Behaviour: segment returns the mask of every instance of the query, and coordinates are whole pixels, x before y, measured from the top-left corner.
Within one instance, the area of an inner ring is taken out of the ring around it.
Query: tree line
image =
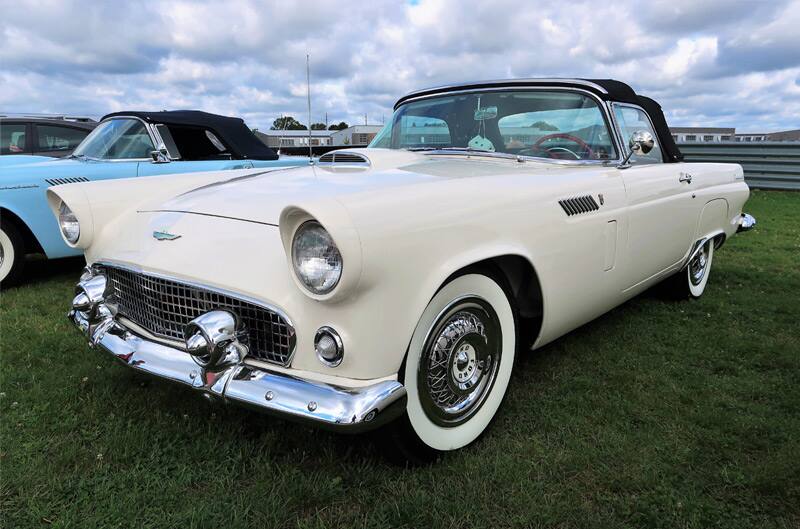
[[[307,126],[291,116],[283,116],[274,120],[271,127],[271,130],[308,130]],[[349,126],[346,122],[342,121],[337,124],[332,124],[327,127],[327,130],[342,130],[348,128]],[[313,123],[311,126],[311,130],[326,130],[326,126],[324,123]]]

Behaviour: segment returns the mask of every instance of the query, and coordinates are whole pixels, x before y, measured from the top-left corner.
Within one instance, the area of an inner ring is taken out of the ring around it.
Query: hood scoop
[[[370,160],[365,156],[359,153],[348,151],[333,151],[322,155],[319,159],[319,165],[325,166],[350,167],[358,167],[362,168],[371,166]]]

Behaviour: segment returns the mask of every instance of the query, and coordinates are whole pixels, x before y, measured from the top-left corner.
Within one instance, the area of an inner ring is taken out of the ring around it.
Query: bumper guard
[[[104,304],[99,304],[90,312],[72,309],[67,316],[89,339],[90,346],[98,346],[131,368],[194,388],[210,400],[239,405],[263,412],[333,430],[350,433],[358,433],[377,428],[402,414],[406,404],[406,389],[398,381],[382,381],[363,387],[344,387],[318,382],[254,367],[240,361],[213,368],[201,367],[186,350],[139,336],[123,325]]]

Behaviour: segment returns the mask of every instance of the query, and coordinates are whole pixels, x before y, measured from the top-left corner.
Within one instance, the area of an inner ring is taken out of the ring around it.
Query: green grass
[[[715,256],[711,281],[701,301],[674,303],[647,293],[522,360],[497,420],[481,441],[427,468],[407,470],[387,464],[370,438],[337,436],[233,408],[214,408],[188,390],[140,376],[90,348],[63,318],[81,265],[77,262],[34,263],[35,281],[3,293],[0,299],[0,480],[2,527],[362,527],[712,527],[800,527],[800,193],[754,192],[747,208],[760,222],[753,232],[731,239]]]

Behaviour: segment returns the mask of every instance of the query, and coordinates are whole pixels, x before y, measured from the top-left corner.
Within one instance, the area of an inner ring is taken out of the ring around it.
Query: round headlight
[[[292,260],[296,275],[308,290],[317,295],[324,295],[333,290],[341,278],[343,264],[341,255],[329,233],[317,221],[308,221],[301,225],[295,233],[292,245]]]
[[[69,207],[62,201],[59,208],[59,223],[61,231],[64,237],[69,243],[74,244],[77,242],[80,236],[80,228],[79,223],[76,217]]]

